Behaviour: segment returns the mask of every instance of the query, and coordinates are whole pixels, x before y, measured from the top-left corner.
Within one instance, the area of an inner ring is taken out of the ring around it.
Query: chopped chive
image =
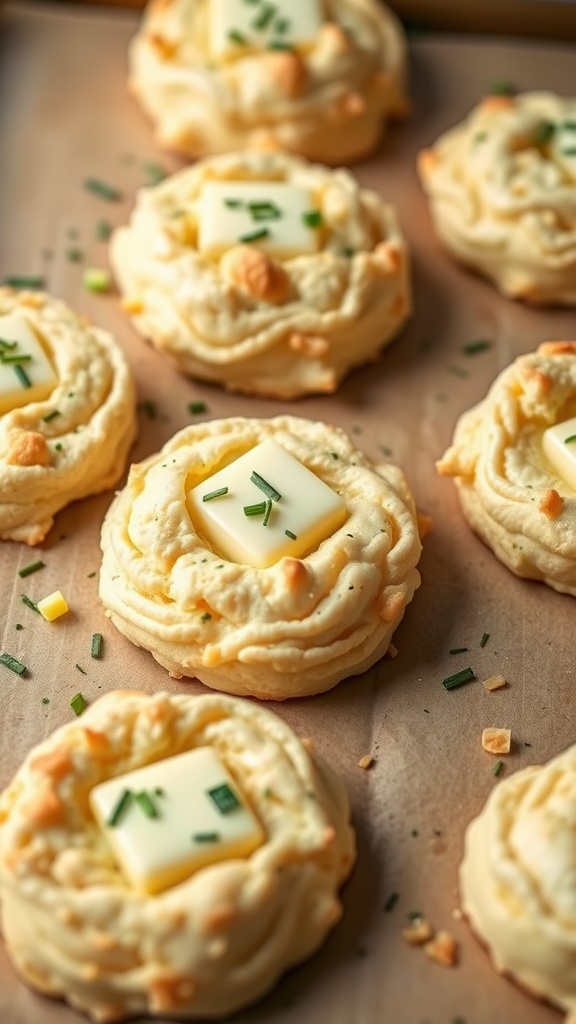
[[[290,27],[290,23],[289,19],[284,17],[280,17],[275,21],[274,26],[274,31],[283,34],[288,31]]]
[[[250,213],[253,219],[258,221],[265,220],[271,220],[280,219],[282,216],[282,210],[272,202],[262,201],[258,202],[251,202],[247,204]]]
[[[101,219],[96,223],[95,234],[97,239],[101,241],[107,241],[110,237],[114,228],[111,223],[105,219]]]
[[[231,198],[225,198],[224,203],[228,208],[235,209],[241,208],[243,206],[243,202],[241,199]]]
[[[23,388],[31,388],[31,382],[28,376],[22,366],[15,364],[13,368]]]
[[[228,492],[228,487],[226,486],[209,492],[202,497],[203,502],[204,502],[226,495]]]
[[[0,356],[0,362],[13,365],[19,364],[25,362],[32,362],[32,355],[23,353],[21,354],[16,353],[11,355],[8,355],[1,351]]]
[[[56,409],[42,417],[42,421],[47,423],[52,421],[61,415],[59,410]]]
[[[226,782],[207,791],[207,794],[215,805],[220,813],[224,815],[240,807],[240,802],[235,794]]]
[[[475,674],[472,669],[468,667],[442,680],[442,684],[446,690],[451,690],[475,679]]]
[[[448,372],[457,377],[462,378],[467,378],[469,375],[468,371],[458,366],[453,364],[449,364],[447,368]]]
[[[576,440],[576,434],[573,434],[564,439],[564,443],[567,444],[574,443]]]
[[[75,247],[71,247],[66,250],[66,257],[69,262],[73,263],[77,263],[81,262],[84,258],[84,252],[79,248]]]
[[[261,229],[251,232],[245,234],[239,237],[239,242],[244,243],[249,243],[257,241],[262,240],[269,237],[270,233],[268,228],[261,228]]]
[[[0,662],[13,672],[21,676],[25,675],[27,671],[26,667],[14,657],[7,653],[2,653],[0,656]]]
[[[12,275],[4,278],[4,284],[15,289],[42,289],[44,286],[44,278],[36,275]]]
[[[293,44],[286,40],[276,39],[271,41],[267,44],[267,48],[272,51],[288,52],[292,52],[294,48]]]
[[[320,210],[312,210],[302,213],[302,219],[305,225],[310,228],[316,228],[321,226],[323,222],[322,214]]]
[[[485,131],[480,131],[475,134],[473,138],[473,142],[477,144],[484,141],[487,137],[488,133]]]
[[[572,131],[576,131],[576,120],[571,120],[569,119],[562,122],[561,127],[566,130]]]
[[[154,794],[159,797],[161,797],[165,795],[165,793],[164,789],[160,787],[156,787],[154,790]]]
[[[20,623],[16,623],[15,625],[15,629],[18,631],[20,631],[24,629],[24,626]]]
[[[251,473],[250,479],[255,485],[267,495],[267,497],[273,501],[278,501],[281,499],[281,495],[277,490],[255,471]]]
[[[285,535],[289,537],[292,541],[297,539],[297,537],[293,532],[289,530],[285,530]]]
[[[515,86],[510,81],[502,79],[496,79],[490,85],[488,91],[490,95],[514,95],[517,91]]]
[[[481,648],[484,648],[489,639],[490,635],[489,633],[483,633],[480,643]]]
[[[259,13],[252,21],[251,26],[253,28],[260,31],[267,28],[277,12],[276,6],[270,3],[264,3]]]
[[[37,607],[36,603],[31,599],[25,595],[22,595],[21,598],[23,604],[24,604],[32,610],[39,614],[40,614]]]
[[[570,147],[562,149],[562,154],[566,156],[576,156],[576,147]]]
[[[247,45],[247,39],[242,33],[235,29],[230,29],[227,34],[230,41],[231,42],[241,46]]]
[[[103,639],[102,634],[97,632],[93,634],[91,642],[91,657],[97,659],[101,658],[102,645]]]
[[[117,801],[109,817],[106,822],[106,825],[110,827],[115,827],[120,821],[126,812],[133,798],[133,792],[129,789],[124,789]]]
[[[111,282],[111,278],[109,272],[102,268],[93,268],[85,268],[82,280],[85,288],[89,291],[97,293],[104,293],[110,288]]]
[[[151,184],[158,184],[167,177],[167,172],[159,163],[152,161],[146,161],[143,165],[143,169]]]
[[[205,403],[201,401],[195,401],[188,404],[187,409],[189,413],[194,415],[203,413],[207,411],[207,407]]]
[[[344,246],[342,251],[342,255],[350,259],[355,255],[355,251],[352,247],[348,246]]]
[[[45,567],[45,563],[41,560],[38,560],[23,567],[18,571],[18,575],[22,578],[32,574],[41,569]]]
[[[212,615],[208,612],[204,612],[200,617],[202,622],[206,622],[212,619]]]
[[[46,697],[43,697],[42,699],[42,703],[43,705],[47,705],[50,703],[50,699]]]
[[[262,501],[262,502],[250,505],[244,506],[243,509],[245,516],[250,517],[255,517],[266,514],[267,502]]]
[[[493,775],[498,776],[502,770],[504,766],[504,762],[502,760],[498,760],[495,764],[493,768],[492,773]]]
[[[63,451],[63,447],[61,443],[59,442],[55,444],[55,450],[59,452]]]
[[[533,138],[535,143],[538,145],[542,145],[548,142],[554,134],[556,130],[556,125],[554,122],[547,120],[543,120],[538,125],[535,130]]]
[[[268,499],[266,503],[266,507],[265,511],[262,525],[266,527],[269,521],[272,509],[272,500]]]
[[[449,650],[449,655],[454,655],[466,652],[470,649],[467,647],[460,647],[458,648],[454,648]]]
[[[153,420],[157,419],[158,413],[157,407],[155,402],[151,400],[145,400],[138,404],[140,405],[137,407],[144,412],[149,419]]]
[[[78,692],[70,701],[70,705],[76,716],[80,716],[87,706],[87,702],[82,693]]]
[[[493,344],[489,341],[484,339],[479,339],[463,344],[461,348],[462,353],[466,355],[474,355],[491,348]]]
[[[122,199],[122,195],[121,191],[96,178],[89,178],[84,181],[84,188],[88,191],[100,197],[109,201],[118,201]]]
[[[207,843],[218,842],[220,837],[219,833],[215,832],[208,832],[204,833],[196,833],[192,835],[192,841],[199,843]]]
[[[147,791],[143,790],[134,795],[135,800],[147,818],[154,819],[160,816],[157,808],[151,796]]]
[[[396,905],[399,899],[399,895],[397,892],[393,892],[386,901],[384,905],[384,910],[387,914],[392,911]]]
[[[6,357],[2,354],[6,351],[15,349],[19,343],[16,341],[9,341],[5,339],[0,338],[0,357],[4,358]]]
[[[90,579],[94,578],[97,574],[96,571],[93,571],[88,574],[87,573],[87,578]]]
[[[82,674],[87,675],[87,672],[77,663],[75,663],[75,666],[78,671]]]

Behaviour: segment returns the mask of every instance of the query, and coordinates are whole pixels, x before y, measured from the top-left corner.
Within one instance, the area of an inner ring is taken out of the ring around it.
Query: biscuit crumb
[[[290,279],[280,264],[263,251],[248,245],[236,245],[223,256],[220,265],[222,275],[234,285],[249,295],[263,301],[278,305],[284,304],[288,300],[290,289]]]
[[[506,684],[506,679],[501,675],[495,675],[488,677],[482,681],[482,684],[487,691],[492,691],[504,687]]]
[[[395,645],[391,642],[389,645],[387,652],[388,656],[392,659],[394,659],[398,654],[398,650]]]
[[[370,754],[366,754],[361,757],[357,763],[358,767],[362,768],[364,770],[368,770],[372,767],[375,762],[374,757]]]
[[[444,930],[440,930],[434,938],[425,945],[425,951],[428,957],[435,962],[445,966],[454,966],[457,962],[458,947],[455,939],[450,933]]]
[[[431,940],[433,936],[433,932],[431,924],[426,918],[418,916],[411,921],[410,925],[402,930],[402,935],[406,942],[411,945],[423,945]]]
[[[422,513],[417,513],[417,522],[419,534],[421,540],[425,538],[431,530],[433,525],[433,521],[431,517]]]
[[[511,747],[511,729],[488,727],[483,730],[482,735],[482,745],[483,749],[490,753],[497,754],[509,754]]]
[[[552,488],[543,492],[537,507],[548,519],[555,519],[560,515],[564,507],[564,500],[556,490]]]

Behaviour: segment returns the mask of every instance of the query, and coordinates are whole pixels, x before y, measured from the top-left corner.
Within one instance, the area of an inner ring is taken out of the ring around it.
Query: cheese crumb
[[[457,962],[458,947],[456,941],[448,931],[440,930],[432,941],[428,942],[425,947],[425,951],[428,957],[437,963],[446,966],[454,966]]]
[[[482,748],[488,752],[495,754],[506,754],[510,753],[511,745],[511,729],[489,727],[484,729],[482,733]]]
[[[412,920],[410,925],[402,931],[403,938],[411,945],[422,945],[429,942],[432,938],[433,934],[432,926],[425,917],[417,917]]]
[[[482,684],[487,691],[492,691],[502,687],[506,685],[506,679],[501,675],[495,675],[489,677],[482,681]]]
[[[58,618],[68,612],[69,608],[67,603],[61,592],[58,590],[37,602],[36,607],[46,621],[52,621]]]
[[[357,763],[359,767],[365,770],[369,770],[373,765],[375,761],[374,757],[370,754],[365,754],[367,755],[363,755]]]

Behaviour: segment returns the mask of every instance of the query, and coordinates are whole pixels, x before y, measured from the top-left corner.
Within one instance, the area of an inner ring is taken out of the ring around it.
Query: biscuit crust
[[[392,635],[421,580],[416,566],[421,549],[413,500],[402,472],[392,465],[376,465],[356,450],[342,430],[299,418],[284,416],[268,420],[234,418],[191,426],[177,433],[158,454],[132,468],[126,487],[113,502],[103,524],[100,596],[115,626],[134,643],[148,650],[174,677],[195,676],[211,688],[276,700],[317,693],[331,688],[344,677],[363,672],[386,653]],[[349,512],[345,523],[302,559],[285,557],[265,570],[225,560],[195,529],[186,507],[186,491],[269,437],[277,442],[341,496]]]
[[[60,380],[48,398],[0,415],[0,540],[22,541],[32,545],[40,544],[51,528],[56,513],[72,501],[103,491],[113,486],[121,476],[136,432],[135,391],[129,367],[121,349],[109,333],[86,323],[61,301],[41,293],[16,292],[8,288],[0,288],[0,315],[23,313],[44,342]]]

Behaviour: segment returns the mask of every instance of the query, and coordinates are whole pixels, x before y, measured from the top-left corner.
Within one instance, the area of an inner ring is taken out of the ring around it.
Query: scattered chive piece
[[[96,571],[94,571],[87,574],[87,578],[90,579],[94,578],[97,574]]]
[[[205,403],[201,401],[195,401],[188,404],[187,409],[189,413],[193,415],[203,413],[207,411],[207,407]]]
[[[239,237],[239,242],[244,243],[249,243],[261,240],[269,237],[269,229],[264,227],[253,232],[247,233]]]
[[[470,649],[467,647],[460,647],[458,648],[454,648],[449,650],[449,654],[452,655],[463,653],[468,651]]]
[[[231,42],[236,44],[242,46],[247,44],[247,39],[242,33],[235,29],[230,29],[227,34],[228,38]]]
[[[164,789],[160,787],[156,787],[154,791],[155,795],[159,797],[161,797],[165,795],[165,793]]]
[[[264,3],[262,6],[260,11],[252,23],[252,27],[257,30],[263,30],[267,28],[277,12],[276,6],[270,3]]]
[[[139,404],[139,408],[144,412],[149,419],[153,420],[157,419],[158,414],[157,409],[156,403],[151,400],[144,400]]]
[[[66,257],[69,262],[73,263],[77,263],[81,262],[84,258],[84,251],[76,247],[72,247],[66,250]]]
[[[490,85],[488,91],[490,95],[514,95],[516,92],[516,88],[510,81],[502,79],[496,79]]]
[[[576,434],[573,434],[564,439],[564,443],[567,444],[574,443],[576,440]]]
[[[103,638],[101,633],[94,633],[92,637],[91,644],[91,657],[97,659],[101,657],[102,646]]]
[[[60,411],[56,409],[42,417],[42,421],[47,423],[52,421],[61,415]]]
[[[96,268],[93,267],[85,269],[82,280],[85,288],[89,291],[97,293],[104,293],[110,288],[111,282],[111,278],[109,272],[102,268]]]
[[[504,766],[504,762],[502,760],[498,760],[495,764],[493,768],[492,773],[493,775],[498,776],[502,770]]]
[[[8,340],[0,338],[0,358],[5,358],[4,352],[8,350],[12,350],[16,348],[19,343],[15,341],[9,342]]]
[[[114,827],[118,824],[128,808],[133,798],[133,794],[131,790],[125,789],[120,796],[109,817],[106,822],[106,825],[110,827]]]
[[[263,792],[263,794],[264,798],[269,799],[271,798],[273,794],[272,791],[271,787],[266,787]]]
[[[279,17],[276,21],[274,25],[274,31],[282,34],[288,31],[290,27],[290,23],[289,19],[284,17]]]
[[[42,699],[42,703],[43,705],[47,705],[50,703],[50,699],[46,697],[43,697]]]
[[[248,517],[255,517],[266,514],[267,503],[263,501],[262,502],[249,505],[243,507],[244,514]]]
[[[446,690],[451,690],[475,679],[475,674],[472,669],[468,667],[442,680],[442,684]]]
[[[226,782],[207,791],[207,794],[216,806],[219,812],[224,815],[234,810],[240,806],[240,802],[235,794]]]
[[[210,612],[204,612],[201,616],[201,621],[204,622],[211,620],[212,616]]]
[[[78,671],[85,675],[87,675],[86,671],[77,663],[76,662],[75,666]]]
[[[352,258],[355,254],[355,250],[351,247],[347,246],[345,246],[342,251],[343,255],[348,258]]]
[[[463,344],[461,348],[462,353],[466,355],[474,355],[487,350],[492,347],[492,343],[490,341],[483,339],[479,339]]]
[[[96,224],[95,233],[97,239],[101,241],[107,241],[110,237],[113,231],[113,227],[110,222],[104,219],[100,219]]]
[[[122,192],[115,188],[98,179],[93,178],[89,178],[84,181],[84,188],[88,191],[100,197],[109,201],[118,201],[122,199]]]
[[[220,837],[218,832],[207,832],[205,833],[196,833],[192,835],[192,841],[199,843],[218,842]]]
[[[18,575],[22,578],[32,574],[41,569],[45,567],[45,563],[41,560],[38,560],[23,567],[18,571]]]
[[[281,495],[277,490],[255,471],[251,473],[250,479],[255,485],[267,495],[267,497],[273,501],[278,501],[281,499]]]
[[[70,701],[70,705],[76,716],[80,716],[87,706],[87,702],[82,693],[78,692]]]
[[[61,443],[59,441],[55,446],[55,450],[61,452],[63,449],[63,447]]]
[[[384,905],[384,910],[387,914],[392,911],[396,905],[399,899],[399,895],[397,892],[393,892],[386,901]]]
[[[569,147],[562,150],[562,154],[566,156],[576,156],[576,147]]]
[[[423,915],[420,911],[412,911],[407,914],[408,919],[413,922],[422,919]]]
[[[18,364],[14,364],[13,368],[23,388],[31,388],[31,382],[28,376],[22,366]]]
[[[44,287],[44,277],[33,275],[13,275],[5,278],[4,280],[4,284],[15,289],[40,289]]]
[[[5,352],[0,352],[0,362],[14,365],[32,361],[32,356],[29,354],[19,354],[17,353],[9,355],[5,354]]]
[[[151,184],[158,184],[167,177],[167,172],[159,163],[152,161],[148,161],[143,164],[143,169]]]
[[[289,537],[291,539],[296,541],[297,537],[293,532],[289,530],[285,530],[285,535]]]
[[[568,120],[563,121],[561,127],[566,130],[572,131],[576,131],[576,120]]]
[[[0,656],[0,662],[13,672],[21,676],[25,674],[27,670],[23,664],[14,657],[7,653],[2,653]]]
[[[320,210],[312,210],[302,213],[302,219],[305,225],[310,228],[316,228],[321,226],[323,222],[322,214]]]
[[[453,364],[449,364],[447,368],[448,372],[457,377],[461,378],[465,378],[469,376],[468,371],[458,366]]]
[[[228,487],[223,487],[210,492],[202,496],[203,503],[218,497],[226,495],[228,492]]]
[[[135,794],[135,800],[145,816],[151,819],[157,818],[160,816],[157,808],[150,794],[145,789]]]
[[[234,198],[224,198],[224,204],[228,207],[232,209],[236,209],[241,208],[243,204],[242,200]]]
[[[23,604],[24,604],[32,610],[40,614],[37,607],[36,603],[31,599],[25,595],[22,595],[21,598]]]
[[[543,120],[536,128],[534,135],[534,142],[539,145],[544,144],[549,141],[556,131],[556,126],[554,122],[547,120]]]
[[[490,636],[491,635],[487,633],[483,633],[480,643],[481,648],[484,648]]]
[[[487,138],[487,132],[483,131],[480,131],[475,134],[473,138],[473,142],[475,143],[479,143],[483,141]]]
[[[272,51],[288,52],[292,52],[294,48],[293,44],[286,40],[276,39],[277,40],[272,40],[267,44],[267,48]]]
[[[268,499],[266,503],[266,507],[265,511],[262,525],[266,527],[269,521],[272,509],[272,500]]]
[[[20,631],[24,629],[24,626],[20,623],[16,623],[15,625],[15,629],[18,631]]]

